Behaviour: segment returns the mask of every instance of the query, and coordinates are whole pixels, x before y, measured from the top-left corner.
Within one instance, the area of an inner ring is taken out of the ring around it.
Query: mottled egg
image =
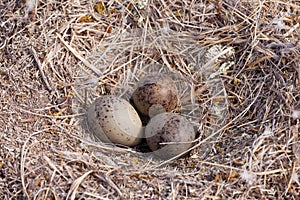
[[[164,74],[158,73],[154,73],[148,75],[144,77],[139,81],[136,89],[133,93],[132,98],[134,104],[138,111],[145,116],[149,116],[151,117],[159,113],[165,112],[169,112],[173,110],[177,107],[178,103],[178,93],[176,85],[172,79]]]
[[[192,146],[192,142],[195,138],[196,134],[194,129],[191,123],[187,119],[180,115],[175,113],[162,113],[155,116],[150,120],[145,129],[145,135],[148,146],[152,150],[154,154],[163,159],[168,159],[180,154],[187,150]]]
[[[90,106],[87,113],[87,122],[90,129],[95,135],[99,139],[104,142],[109,142],[129,146],[134,146],[140,143],[142,136],[143,138],[142,124],[138,114],[132,106],[126,100],[110,95],[105,95],[107,96],[102,96],[96,99]]]

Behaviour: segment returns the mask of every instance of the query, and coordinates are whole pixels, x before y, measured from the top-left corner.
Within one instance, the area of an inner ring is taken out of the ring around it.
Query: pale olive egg
[[[150,120],[145,129],[145,135],[147,143],[149,147],[153,152],[157,156],[163,159],[168,159],[178,155],[189,149],[192,145],[192,141],[195,139],[196,135],[195,131],[191,123],[187,119],[180,115],[175,113],[162,113],[155,116]]]
[[[99,139],[104,142],[109,142],[129,146],[134,146],[140,143],[143,136],[142,125],[141,121],[138,114],[132,106],[126,100],[110,95],[106,95],[98,98],[92,103],[88,110],[87,115],[87,121],[90,129],[95,135]]]
[[[173,110],[177,107],[178,103],[178,93],[176,85],[171,78],[164,74],[157,73],[153,73],[146,76],[141,79],[138,83],[137,89],[133,92],[132,99],[135,106],[142,115],[151,117],[159,113],[165,112],[169,112]]]

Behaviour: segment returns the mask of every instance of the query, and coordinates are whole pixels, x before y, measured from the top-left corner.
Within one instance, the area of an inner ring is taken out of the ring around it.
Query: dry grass
[[[150,0],[143,8],[142,1],[105,1],[103,13],[97,13],[94,8],[98,1],[75,0],[71,1],[40,1],[30,0],[26,2],[13,0],[0,2],[0,141],[0,199],[190,199],[298,199],[300,192],[299,176],[300,168],[299,132],[300,88],[300,4],[298,0],[282,1],[278,0],[252,1],[186,0],[182,1]],[[196,90],[194,97],[198,98],[199,118],[193,120],[199,127],[200,136],[190,154],[178,159],[161,162],[133,149],[109,146],[94,142],[82,125],[85,107],[94,97],[102,94],[130,92],[134,84],[150,63],[164,65],[166,70],[173,70]],[[217,74],[218,84],[209,76],[225,66],[229,67]],[[210,56],[206,53],[217,47],[221,49]],[[207,146],[212,146],[205,156],[201,155]],[[226,108],[226,116],[224,119],[224,110],[220,110],[220,105]]]

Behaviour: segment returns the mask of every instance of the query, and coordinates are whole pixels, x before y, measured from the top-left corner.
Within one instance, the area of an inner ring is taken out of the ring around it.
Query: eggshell
[[[94,133],[97,138],[104,142],[109,142],[129,146],[134,146],[140,143],[142,136],[143,138],[142,124],[138,114],[135,110],[126,100],[110,95],[106,95],[98,98],[92,103],[88,110],[87,115],[87,121],[90,129]]]
[[[154,154],[163,159],[168,159],[182,153],[188,149],[192,146],[192,142],[195,138],[196,134],[194,129],[191,123],[185,118],[175,113],[162,113],[155,116],[150,120],[145,129],[145,135],[148,146],[152,150]],[[170,144],[163,144],[168,143]]]
[[[156,73],[152,73],[142,78],[138,83],[138,85],[132,96],[133,102],[139,112],[145,116],[149,116],[151,117],[157,114],[164,112],[169,112],[173,110],[177,107],[178,103],[178,93],[176,85],[171,78],[164,74]]]

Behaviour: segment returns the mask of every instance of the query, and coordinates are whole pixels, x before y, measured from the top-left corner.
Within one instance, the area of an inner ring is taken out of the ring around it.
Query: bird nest
[[[129,31],[126,30],[106,40],[96,49],[92,53],[86,57],[85,64],[82,68],[80,75],[76,81],[76,90],[77,98],[74,98],[74,110],[85,113],[86,112],[83,108],[100,95],[112,94],[125,99],[130,102],[133,92],[141,78],[152,73],[163,73],[172,78],[176,84],[179,94],[180,109],[179,113],[190,120],[194,125],[198,131],[199,135],[196,140],[202,157],[208,153],[212,144],[212,138],[216,138],[221,128],[226,123],[227,104],[226,93],[219,75],[225,73],[233,63],[229,61],[233,54],[233,49],[215,45],[206,51],[197,41],[195,37],[189,36],[181,33],[177,33],[167,28],[151,31],[143,32],[143,29],[138,28]],[[87,127],[85,117],[83,117],[82,127],[88,131],[83,131],[87,138],[90,137],[89,127]],[[224,62],[219,69],[215,64],[221,60]],[[138,155],[138,152],[134,152],[134,156]],[[206,140],[200,144],[197,142]],[[106,83],[111,82],[109,86]]]
[[[299,143],[300,95],[299,44],[300,4],[295,0],[285,2],[276,0],[264,1],[163,1],[94,1],[77,0],[64,2],[27,0],[23,1],[0,1],[1,28],[0,33],[0,111],[1,148],[0,153],[0,199],[43,199],[175,199],[264,199],[297,199],[300,194],[299,177],[299,166],[300,152]],[[113,94],[129,100],[134,87],[141,77],[153,71],[159,71],[173,77],[178,87],[184,115],[197,127],[198,135],[193,146],[185,156],[163,161],[152,158],[139,149],[104,144],[95,140],[84,123],[85,110],[95,98],[101,95]]]

